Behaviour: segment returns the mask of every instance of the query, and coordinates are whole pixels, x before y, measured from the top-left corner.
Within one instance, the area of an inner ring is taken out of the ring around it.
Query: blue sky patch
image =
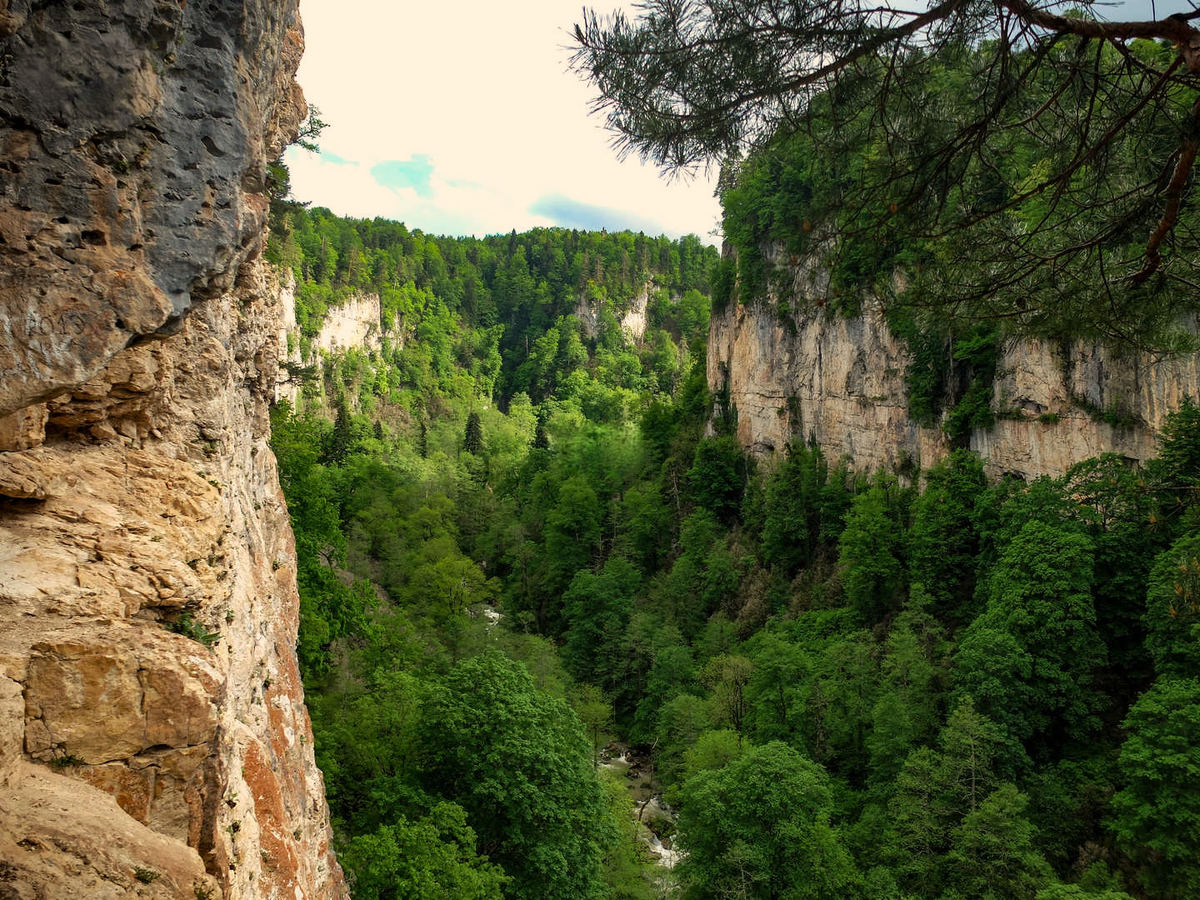
[[[333,165],[344,166],[356,166],[360,164],[327,151],[321,151],[320,156],[322,161]]]
[[[530,213],[551,219],[557,226],[584,230],[641,231],[651,236],[656,236],[666,231],[662,224],[648,217],[618,209],[585,203],[560,194],[547,194],[537,199],[529,208]]]
[[[433,194],[431,179],[434,168],[429,154],[413,154],[408,161],[384,161],[373,166],[370,171],[376,182],[385,187],[393,189],[412,188],[419,197],[430,198]]]

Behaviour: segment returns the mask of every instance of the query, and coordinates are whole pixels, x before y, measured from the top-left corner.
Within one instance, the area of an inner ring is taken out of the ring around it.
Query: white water
[[[682,853],[672,848],[665,848],[658,836],[646,829],[642,838],[650,849],[651,853],[656,855],[656,864],[671,870],[682,857]]]
[[[666,820],[674,823],[677,814],[662,802],[660,797],[656,795],[647,800],[634,802],[633,818],[638,823],[638,836],[647,847],[658,866],[671,870],[682,857],[681,851],[664,846],[661,840],[645,823],[649,820]],[[601,754],[599,767],[625,778],[631,766],[626,748],[617,745],[614,749],[607,749]]]

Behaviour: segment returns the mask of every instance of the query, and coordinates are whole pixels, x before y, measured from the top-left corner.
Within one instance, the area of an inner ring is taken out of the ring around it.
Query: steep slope
[[[878,306],[869,304],[861,316],[847,317],[818,308],[805,299],[804,273],[794,272],[794,293],[713,311],[708,349],[708,378],[714,395],[728,390],[728,402],[737,409],[739,441],[760,455],[781,449],[793,435],[815,439],[831,459],[850,456],[856,469],[892,468],[908,458],[928,468],[949,452],[952,446],[940,427],[923,427],[910,416],[905,372],[910,360],[908,348],[891,333]],[[1104,452],[1117,452],[1135,461],[1155,455],[1155,436],[1166,414],[1178,408],[1183,396],[1200,397],[1200,358],[1159,359],[1146,354],[1116,355],[1101,346],[1079,343],[1066,347],[1035,341],[1012,341],[1002,344],[990,392],[997,420],[991,427],[972,429],[968,446],[982,455],[993,475],[1009,473],[1026,478],[1060,474],[1080,460]]]
[[[0,1],[0,44],[6,61],[0,87],[0,129],[6,170],[0,216],[0,412],[0,543],[0,896],[337,898],[346,892],[329,846],[328,818],[293,650],[298,613],[292,538],[267,439],[281,311],[274,279],[257,258],[267,211],[265,166],[296,129],[305,104],[293,77],[303,43],[295,2],[217,0],[50,5]]]

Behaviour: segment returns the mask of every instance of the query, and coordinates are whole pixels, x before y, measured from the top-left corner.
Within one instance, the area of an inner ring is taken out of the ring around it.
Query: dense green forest
[[[319,331],[326,309],[360,290],[379,294],[388,341],[380,376],[396,382],[386,387],[357,379],[365,403],[374,389],[388,396],[397,384],[429,390],[400,402],[405,406],[446,397],[461,401],[496,398],[502,405],[523,392],[535,403],[579,391],[596,395],[586,402],[637,403],[644,389],[669,393],[680,376],[679,340],[692,341],[708,327],[707,277],[718,255],[693,235],[675,241],[626,232],[611,234],[548,228],[482,239],[433,237],[395,222],[339,219],[323,209],[309,210],[298,204],[276,202],[267,258],[294,273],[298,283],[296,315],[304,344]],[[566,321],[581,301],[599,310],[592,363],[605,371],[595,381],[618,392],[603,399],[591,385],[593,380],[574,375],[589,356],[579,338],[578,323]],[[649,338],[639,347],[625,345],[617,322],[646,290]],[[612,410],[619,418],[637,412]]]
[[[305,333],[313,334],[323,307],[355,287],[380,291],[393,319],[380,352],[344,351],[306,375],[299,409],[283,402],[274,410],[274,445],[298,543],[302,614],[300,657],[341,855],[359,900],[396,897],[981,898],[1187,898],[1200,891],[1200,812],[1194,749],[1200,739],[1200,408],[1187,401],[1164,430],[1160,457],[1140,470],[1113,456],[1084,461],[1061,478],[987,483],[980,459],[961,449],[927,471],[857,473],[798,436],[772,460],[746,458],[731,434],[737,412],[707,390],[703,362],[714,251],[698,242],[549,230],[477,240],[434,238],[393,223],[346,220],[296,205],[277,205],[271,254],[297,273]],[[678,820],[674,843],[687,854],[669,876],[646,858],[624,785],[593,765],[599,748],[616,737],[642,750]],[[649,283],[648,330],[635,342],[614,318]],[[590,338],[574,315],[579,296],[601,303],[597,334]]]

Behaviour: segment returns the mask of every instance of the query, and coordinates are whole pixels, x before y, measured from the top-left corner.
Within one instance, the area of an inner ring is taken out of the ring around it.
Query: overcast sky
[[[320,156],[293,147],[288,153],[294,197],[348,216],[392,218],[434,234],[481,236],[548,225],[680,235],[694,232],[710,243],[721,218],[712,180],[668,181],[635,159],[619,162],[598,116],[588,115],[590,89],[568,69],[570,32],[583,7],[579,0],[450,0],[400,3],[395,0],[300,0],[307,48],[298,76],[307,96],[330,125],[320,139]],[[619,4],[600,1],[594,6],[605,13]]]

